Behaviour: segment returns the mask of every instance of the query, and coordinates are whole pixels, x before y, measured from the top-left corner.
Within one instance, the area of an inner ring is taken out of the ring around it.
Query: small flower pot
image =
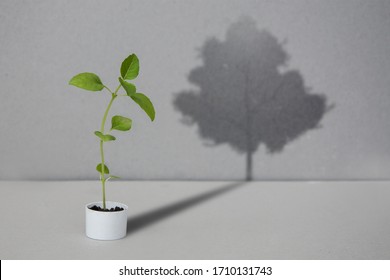
[[[100,211],[89,209],[95,205],[98,206],[103,207],[103,202],[95,202],[87,204],[85,208],[86,212],[86,233],[87,237],[98,240],[113,240],[120,239],[126,236],[127,226],[127,218],[128,206],[124,204],[116,202],[106,201],[106,208],[109,209],[117,207],[121,207],[125,210],[120,211],[108,212]]]

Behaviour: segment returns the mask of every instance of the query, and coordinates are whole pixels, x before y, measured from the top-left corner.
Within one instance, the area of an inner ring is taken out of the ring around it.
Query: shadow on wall
[[[215,145],[226,143],[238,152],[246,155],[246,180],[252,180],[252,156],[262,142],[270,153],[281,152],[285,145],[310,129],[318,128],[320,121],[324,115],[332,107],[327,105],[325,96],[312,93],[304,84],[303,78],[299,71],[282,69],[286,66],[288,55],[281,44],[272,34],[265,30],[258,30],[253,20],[249,18],[244,18],[230,26],[227,32],[225,41],[220,41],[215,38],[208,39],[201,49],[202,66],[197,67],[190,72],[189,81],[198,87],[199,91],[186,90],[179,93],[175,96],[174,103],[175,108],[183,114],[185,123],[189,125],[198,124],[200,136]]]

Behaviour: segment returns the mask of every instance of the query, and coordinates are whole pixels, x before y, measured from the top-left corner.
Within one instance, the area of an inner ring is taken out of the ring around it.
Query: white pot
[[[124,204],[116,202],[106,201],[106,208],[115,208],[116,206],[121,207],[125,210],[122,211],[110,212],[97,211],[88,209],[94,205],[98,206],[103,207],[103,202],[95,202],[87,204],[85,208],[86,210],[86,235],[90,238],[100,240],[113,240],[120,239],[126,236],[127,226],[127,218],[128,206]]]

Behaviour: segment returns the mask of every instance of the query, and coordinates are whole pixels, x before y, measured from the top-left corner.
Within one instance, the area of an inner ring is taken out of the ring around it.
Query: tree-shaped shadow
[[[198,87],[200,91],[192,90],[184,90],[176,95],[174,101],[175,108],[183,114],[187,124],[198,124],[200,136],[210,141],[215,145],[226,143],[239,152],[246,154],[246,180],[252,180],[252,158],[253,154],[262,142],[270,153],[281,152],[286,144],[311,129],[319,127],[319,123],[329,108],[324,95],[314,94],[305,86],[302,75],[296,70],[284,70],[288,59],[288,55],[279,41],[270,32],[263,30],[258,30],[253,20],[249,18],[244,18],[230,26],[227,32],[225,41],[221,41],[215,38],[211,38],[206,41],[201,49],[202,65],[192,70],[189,75],[189,81]]]

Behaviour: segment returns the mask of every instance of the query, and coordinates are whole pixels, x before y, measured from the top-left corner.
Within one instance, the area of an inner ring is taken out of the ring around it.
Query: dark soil
[[[99,206],[93,205],[93,206],[88,209],[90,209],[95,211],[108,212],[115,212],[122,211],[125,209],[121,207],[110,208],[110,209],[108,208],[104,209]]]

